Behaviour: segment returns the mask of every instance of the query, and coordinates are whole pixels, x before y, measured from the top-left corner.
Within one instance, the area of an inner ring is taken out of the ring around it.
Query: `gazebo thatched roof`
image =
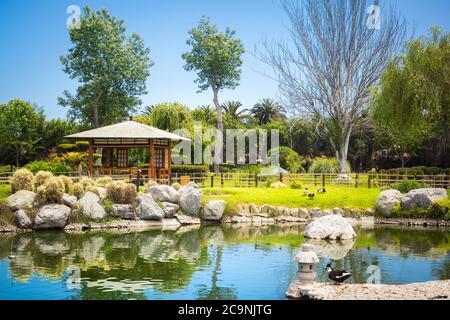
[[[108,138],[113,138],[117,139],[121,138],[126,139],[169,139],[173,141],[181,140],[190,141],[190,139],[159,129],[134,121],[125,121],[120,123],[90,130],[66,136],[66,138],[77,139],[85,139]]]

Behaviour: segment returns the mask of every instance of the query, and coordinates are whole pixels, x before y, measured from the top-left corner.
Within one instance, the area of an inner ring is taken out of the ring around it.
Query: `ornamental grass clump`
[[[50,203],[63,203],[63,197],[65,189],[64,183],[57,177],[53,177],[48,179],[45,183],[37,188],[36,193],[36,200],[39,205],[49,204]]]
[[[110,183],[106,186],[107,198],[111,200],[113,203],[120,204],[132,204],[137,196],[137,190],[135,184],[126,183],[122,181],[118,181]]]
[[[105,177],[101,177],[95,180],[95,184],[98,186],[102,187],[106,187],[109,183],[113,182],[112,178],[108,176],[103,176]]]
[[[10,180],[13,192],[16,192],[20,190],[24,190],[33,191],[33,179],[34,179],[33,175],[31,171],[27,169],[17,169],[19,170],[15,171]]]
[[[284,188],[288,188],[287,187],[284,183],[280,182],[274,182],[276,183],[272,183],[270,186],[270,188],[280,189]]]
[[[172,186],[175,190],[179,191],[181,189],[181,185],[178,183],[173,183]]]
[[[42,171],[38,171],[34,177],[33,181],[34,185],[35,190],[36,189],[45,184],[46,181],[51,178],[54,177],[53,173],[49,172],[51,171],[46,171],[40,170]]]
[[[77,197],[79,199],[83,197],[85,192],[85,191],[82,184],[78,183],[75,183],[73,186],[73,195]]]
[[[57,177],[63,182],[65,189],[65,193],[66,193],[70,194],[73,193],[73,186],[74,184],[72,179],[66,176],[62,175]]]

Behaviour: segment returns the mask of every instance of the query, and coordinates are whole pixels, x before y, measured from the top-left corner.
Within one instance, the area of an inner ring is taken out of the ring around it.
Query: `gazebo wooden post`
[[[88,163],[88,172],[90,176],[93,176],[93,150],[92,139],[89,140]]]
[[[150,139],[150,149],[149,159],[150,163],[149,164],[149,180],[153,178],[154,176],[154,168],[155,164],[154,151],[154,140],[152,139]]]
[[[170,140],[169,142],[169,146],[166,147],[165,150],[167,162],[167,168],[166,166],[168,177],[168,182],[170,185],[171,181],[171,155]]]

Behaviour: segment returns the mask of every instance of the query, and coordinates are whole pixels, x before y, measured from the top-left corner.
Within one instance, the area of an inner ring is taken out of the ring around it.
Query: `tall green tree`
[[[243,108],[242,107],[242,103],[238,101],[227,101],[223,103],[223,110],[226,116],[228,116],[229,120],[233,122],[240,123],[248,117],[248,114],[246,114],[247,109]]]
[[[140,95],[147,93],[145,82],[149,75],[149,69],[153,64],[150,58],[150,50],[144,46],[143,40],[136,32],[127,37],[123,21],[111,16],[106,9],[99,11],[92,12],[89,7],[85,7],[82,14],[80,24],[69,29],[70,40],[73,44],[66,56],[61,57],[64,72],[68,74],[71,79],[76,79],[80,84],[75,94],[65,91],[62,97],[57,100],[61,106],[69,108],[69,116],[74,119],[78,119],[95,127],[111,124],[124,119],[136,110],[137,106],[141,104]]]
[[[190,47],[190,51],[183,54],[182,57],[185,61],[184,69],[187,71],[193,71],[197,72],[197,78],[195,81],[198,85],[200,93],[211,88],[213,95],[213,102],[216,108],[217,114],[217,129],[223,133],[222,107],[219,101],[219,92],[224,89],[233,89],[237,87],[240,79],[242,60],[241,56],[244,52],[244,48],[241,41],[234,37],[235,33],[232,29],[227,28],[225,32],[219,32],[216,26],[208,19],[203,17],[200,21],[197,27],[193,28],[189,33],[190,36],[186,43]],[[220,165],[216,164],[216,171],[220,171]],[[220,159],[216,156],[216,160],[221,161],[221,154]]]
[[[38,134],[39,131],[43,126],[45,119],[42,109],[36,107],[27,102],[17,99],[9,101],[7,104],[0,104],[0,144],[2,151],[11,148],[14,152],[15,164],[18,168],[21,163],[21,159],[27,154],[32,153],[36,145],[43,137]]]
[[[261,125],[264,125],[271,121],[276,120],[281,120],[286,118],[285,114],[286,110],[278,103],[274,99],[264,98],[257,102],[250,112],[256,117]]]
[[[201,121],[204,125],[208,125],[215,126],[217,122],[217,117],[216,110],[210,105],[203,105],[196,108],[191,112],[194,120],[197,121]]]
[[[167,103],[162,103],[156,104],[147,109],[150,111],[146,115],[147,121],[141,121],[158,128],[164,130],[172,132],[180,128],[192,128],[193,120],[192,115],[188,107],[180,103],[176,102],[171,103],[165,102]],[[135,119],[139,121],[140,117]]]

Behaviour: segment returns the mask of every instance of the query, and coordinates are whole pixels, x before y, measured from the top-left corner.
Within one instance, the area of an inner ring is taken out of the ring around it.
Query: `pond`
[[[182,227],[177,230],[153,230],[138,232],[88,232],[82,233],[40,232],[11,235],[0,235],[0,299],[284,299],[288,286],[296,277],[297,265],[294,258],[304,240],[302,234],[304,225],[284,225],[262,227],[229,225],[213,225],[198,227]],[[317,267],[317,280],[327,281],[324,267],[329,261],[341,268],[345,268],[354,275],[348,282],[364,283],[378,269],[381,283],[400,284],[450,278],[450,230],[410,229],[376,227],[372,228],[357,228],[357,240],[348,242],[308,241],[321,256],[320,263]]]

